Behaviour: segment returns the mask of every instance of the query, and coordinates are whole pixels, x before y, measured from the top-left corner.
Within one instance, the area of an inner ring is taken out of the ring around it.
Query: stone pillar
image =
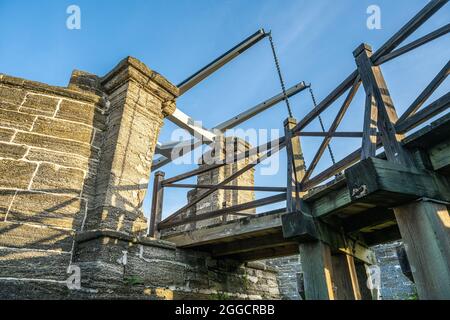
[[[101,151],[101,157],[95,184],[95,201],[89,207],[85,225],[85,229],[93,230],[97,229],[119,231],[129,233],[145,233],[147,226],[141,207],[147,190],[151,169],[152,161],[157,140],[164,118],[175,111],[175,100],[178,95],[178,89],[159,74],[151,70],[134,58],[128,57],[104,77],[100,81],[109,102],[108,116],[105,134]]]

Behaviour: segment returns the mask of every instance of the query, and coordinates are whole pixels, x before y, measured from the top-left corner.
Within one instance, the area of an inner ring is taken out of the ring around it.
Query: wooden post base
[[[450,299],[450,218],[447,206],[430,200],[423,200],[421,201],[398,207],[394,209],[397,221],[405,246],[406,251],[411,267],[420,299],[426,300],[431,299],[435,300]]]
[[[304,280],[304,284],[305,300],[362,300],[359,284],[359,281],[355,264],[354,258],[346,254],[340,253],[332,255],[330,247],[326,244],[320,241],[301,243],[299,247]]]

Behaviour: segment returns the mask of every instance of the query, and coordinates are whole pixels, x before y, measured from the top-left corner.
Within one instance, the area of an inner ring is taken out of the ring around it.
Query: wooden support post
[[[332,256],[333,280],[335,291],[335,296],[337,300],[361,300],[361,296],[356,269],[353,257],[345,254],[337,254]]]
[[[164,189],[162,185],[163,179],[164,181],[165,173],[159,171],[155,173],[153,191],[152,203],[150,220],[149,225],[149,236],[155,238],[159,238],[160,234],[158,228],[158,224],[160,223],[162,216],[163,197]]]
[[[334,288],[332,278],[333,280],[333,271],[331,257],[331,251],[329,246],[319,241],[314,242],[300,243],[299,248],[304,278],[305,300],[335,300]]]
[[[423,200],[418,202],[395,208],[394,210],[402,237],[405,244],[406,251],[420,299],[446,300],[450,299],[450,218],[447,206],[430,200]]]
[[[378,137],[377,136],[377,128],[378,112],[376,103],[372,93],[371,92],[367,94],[366,99],[363,134],[361,160],[376,156],[377,144]]]
[[[388,159],[396,163],[409,166],[415,166],[408,153],[404,151],[401,145],[401,141],[404,137],[396,133],[395,127],[398,117],[386,83],[383,76],[380,66],[374,66],[371,61],[372,53],[372,49],[368,44],[363,44],[354,51],[356,62],[366,93],[372,95],[378,107],[377,122],[378,129],[381,134],[381,139]]]
[[[293,128],[295,128],[297,121],[292,118],[287,118],[284,123],[284,127],[286,140],[287,160],[288,158],[287,171],[287,212],[297,212],[301,210],[300,199],[301,195],[299,182],[302,181],[306,171],[302,150],[299,138],[293,135]]]

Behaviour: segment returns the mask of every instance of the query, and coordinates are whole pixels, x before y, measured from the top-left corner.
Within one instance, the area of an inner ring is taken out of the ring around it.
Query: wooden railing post
[[[161,237],[158,229],[158,224],[161,222],[162,214],[163,199],[164,187],[162,186],[162,182],[164,179],[166,173],[159,171],[155,173],[154,181],[152,201],[150,221],[149,224],[149,237],[157,238]]]
[[[299,138],[293,135],[292,132],[298,122],[293,118],[287,118],[284,123],[284,128],[286,141],[287,159],[287,212],[297,212],[301,210],[300,205],[300,183],[305,175],[306,171],[302,150]]]

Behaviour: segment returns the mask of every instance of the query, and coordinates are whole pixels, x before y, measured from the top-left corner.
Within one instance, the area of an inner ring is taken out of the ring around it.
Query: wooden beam
[[[230,207],[225,208],[207,213],[202,214],[192,217],[188,217],[160,223],[159,228],[160,230],[165,229],[169,229],[177,226],[184,225],[188,223],[196,222],[206,220],[227,214],[233,214],[233,212],[237,212],[255,208],[284,201],[286,200],[286,192],[278,195],[257,200],[251,202],[245,203]]]
[[[231,190],[246,191],[269,192],[286,192],[286,188],[282,187],[268,187],[248,186],[222,186],[218,189],[223,190]],[[215,185],[208,185],[186,184],[172,184],[168,183],[170,184],[165,184],[164,187],[169,188],[177,188],[198,189],[211,189],[215,188]]]
[[[363,135],[362,144],[361,161],[370,157],[375,157],[377,148],[377,144],[378,138],[377,133],[378,111],[376,102],[372,93],[371,92],[367,94],[366,99]]]
[[[362,138],[363,136],[363,132],[299,132],[295,134],[297,135],[295,136],[304,137],[316,137],[335,138]]]
[[[450,189],[448,180],[432,172],[419,170],[414,168],[410,168],[387,161],[376,158],[369,158],[346,170],[345,174],[347,183],[352,201],[360,201],[379,205],[384,203],[384,206],[397,206],[422,197],[426,197],[443,201],[450,201]]]
[[[363,243],[353,238],[332,226],[318,219],[314,219],[314,225],[311,224],[310,220],[297,213],[288,213],[282,216],[282,220],[283,234],[286,239],[294,239],[300,243],[306,243],[319,241],[327,244],[335,252],[345,253],[354,257],[359,260],[364,261],[369,264],[376,264],[375,254]]]
[[[204,173],[214,170],[223,166],[237,162],[250,157],[267,151],[268,150],[275,149],[279,148],[280,149],[284,148],[285,144],[285,138],[283,137],[261,145],[240,153],[231,157],[227,156],[226,160],[217,161],[216,164],[204,166],[187,172],[165,180],[162,185],[173,183],[193,177],[198,175]]]
[[[363,44],[354,51],[355,58],[362,81],[367,94],[372,94],[377,104],[378,113],[377,120],[377,125],[378,129],[381,134],[381,138],[386,155],[390,161],[407,166],[415,166],[409,154],[402,149],[401,141],[405,137],[396,133],[394,124],[399,120],[385,80],[379,66],[373,66],[371,61],[372,53],[372,49],[368,44]]]
[[[331,257],[334,278],[333,279],[333,282],[336,300],[361,300],[361,295],[358,281],[356,271],[354,260],[351,256],[344,254],[336,254]]]
[[[302,185],[303,189],[306,190],[310,189],[315,186],[332,177],[341,172],[358,161],[360,158],[362,149],[359,148],[347,156],[343,159],[317,175],[310,179]]]
[[[417,14],[407,23],[383,45],[380,48],[373,56],[372,61],[375,63],[383,56],[391,52],[407,38],[413,33],[421,26],[432,16],[448,2],[448,0],[432,0]]]
[[[446,174],[450,174],[450,140],[448,140],[435,146],[428,150],[428,155],[434,170],[438,171],[439,173]]]
[[[444,26],[406,45],[390,53],[383,56],[373,63],[376,65],[381,65],[411,51],[446,34],[450,32],[450,23]]]
[[[420,109],[425,102],[444,81],[448,75],[450,71],[450,59],[447,63],[424,90],[404,113],[399,119],[398,122],[400,123],[404,121],[409,117]]]
[[[375,228],[384,225],[389,222],[396,223],[394,212],[389,208],[376,207],[378,208],[369,209],[365,212],[358,214],[353,215],[347,218],[342,220],[343,227],[346,233],[353,233],[361,231],[363,229],[365,230]]]
[[[266,37],[267,35],[263,29],[261,29],[256,32],[219,57],[178,85],[180,93],[180,96],[186,92],[229,62],[247,50]]]
[[[335,295],[333,285],[333,271],[331,259],[331,251],[329,246],[319,241],[314,242],[302,243],[299,246],[300,257],[304,276],[305,296],[305,300],[335,300]]]
[[[335,89],[316,107],[301,120],[296,126],[293,130],[294,134],[301,131],[317,117],[324,111],[353,85],[358,76],[358,72],[356,70],[351,74]]]
[[[305,163],[299,138],[293,136],[292,131],[296,124],[296,120],[292,118],[287,118],[284,123],[284,128],[286,140],[287,162],[287,212],[296,212],[302,210],[300,197],[301,197],[299,182],[303,179],[305,172]]]
[[[241,253],[235,254],[236,255],[227,256],[227,260],[228,259],[245,262],[249,262],[256,261],[264,259],[272,259],[280,257],[284,257],[298,254],[298,245],[294,243],[295,244],[288,244],[283,246],[279,246],[263,249]]]
[[[216,134],[203,127],[199,125],[200,124],[177,108],[174,113],[166,118],[181,128],[189,132],[192,136],[196,137],[200,140],[203,140],[211,143],[216,139]]]
[[[152,201],[151,212],[149,224],[149,237],[155,238],[159,238],[160,236],[157,225],[161,222],[163,202],[164,189],[161,182],[164,180],[164,172],[156,172],[154,178],[153,192]]]
[[[239,240],[231,242],[227,242],[213,247],[212,253],[213,257],[222,257],[254,251],[270,248],[278,247],[282,246],[286,246],[288,243],[281,233],[277,232],[279,233],[270,234],[266,236],[257,237],[253,238],[245,239],[245,241]],[[295,240],[290,244],[296,244]]]
[[[262,233],[266,234],[269,229],[274,233],[277,229],[281,234],[281,217],[282,213],[270,214],[258,215],[215,225],[200,229],[190,231],[189,233],[183,232],[179,232],[175,234],[167,234],[162,236],[164,240],[175,243],[178,247],[186,248],[203,247],[225,242],[231,242],[237,239],[246,239],[255,237],[259,237]]]
[[[244,122],[254,117],[260,113],[285,100],[285,96],[283,92],[261,103],[256,106],[249,109],[216,126],[215,126],[213,130],[218,130],[224,132],[229,129],[231,129]],[[286,94],[289,98],[301,92],[310,86],[305,84],[305,82],[301,82],[286,91]]]
[[[398,241],[402,239],[402,237],[398,228],[398,225],[394,225],[377,231],[360,233],[360,236],[363,240],[368,246],[373,246],[388,243],[395,241]]]
[[[433,102],[428,106],[424,108],[412,116],[401,122],[396,125],[396,130],[401,133],[404,133],[411,130],[425,122],[435,116],[444,111],[450,107],[450,93],[447,93],[442,97]]]
[[[394,209],[402,237],[404,241],[407,254],[411,267],[420,299],[427,300],[450,300],[450,216],[447,206],[431,201],[421,201],[403,206]]]
[[[251,162],[241,169],[231,175],[218,184],[213,188],[198,196],[192,201],[180,209],[163,221],[163,222],[170,221],[177,217],[195,205],[215,192],[221,187],[226,185],[233,181],[246,172],[253,168],[260,163],[271,157],[273,155],[277,153],[280,149],[277,148],[269,150],[266,154],[258,157],[256,161]],[[201,216],[206,216],[202,214]]]

